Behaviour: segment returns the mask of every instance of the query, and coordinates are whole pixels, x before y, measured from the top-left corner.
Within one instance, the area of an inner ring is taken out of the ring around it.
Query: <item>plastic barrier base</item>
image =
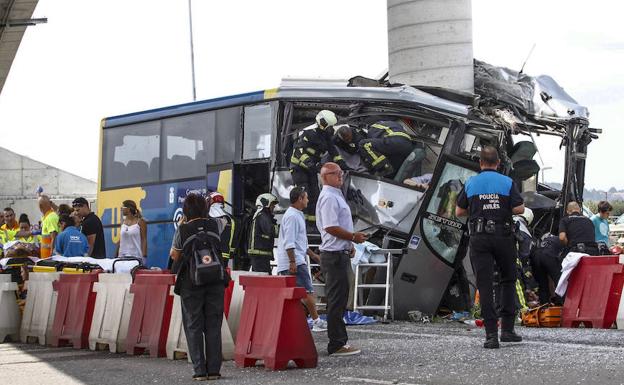
[[[270,277],[242,276],[238,279],[245,289],[245,295],[235,349],[235,361],[237,366],[242,367],[254,366],[258,360],[263,360],[266,369],[281,370],[286,369],[289,361],[293,361],[299,368],[312,368],[317,366],[318,356],[314,342],[312,338],[300,300],[306,296],[305,288],[295,287],[296,281],[295,276],[274,276]]]
[[[585,327],[594,328],[610,328],[616,320],[624,283],[624,266],[620,261],[620,256],[592,256],[583,257],[570,276],[562,316],[562,327],[579,327],[582,323]]]
[[[92,321],[89,336],[89,350],[102,350],[107,349],[112,353],[118,353],[125,352],[126,348],[125,346],[132,305],[133,296],[128,292],[132,283],[132,276],[129,274],[115,273],[117,274],[100,274],[98,280],[93,287],[93,291],[97,293]]]
[[[175,281],[175,276],[171,274],[142,274],[136,274],[135,283],[131,284],[130,291],[134,295],[126,342],[126,354],[136,355],[143,354],[147,349],[151,357],[166,357],[166,344],[173,302],[173,298],[170,294],[170,290]]]
[[[28,293],[22,319],[20,334],[21,343],[30,343],[37,342],[43,346],[51,340],[52,327],[56,311],[57,293],[53,289],[53,282],[59,279],[61,273],[55,272],[49,272],[45,273],[30,273],[27,283],[28,287]]]
[[[13,342],[18,342],[20,326],[20,314],[16,299],[15,293],[18,288],[16,283],[11,281],[11,275],[3,274],[0,277],[0,343],[2,343],[9,339]]]
[[[98,273],[74,274],[68,274],[62,273],[58,281],[53,282],[53,289],[58,292],[58,297],[50,344],[56,347],[66,344],[72,345],[75,349],[82,349],[88,347],[88,339],[95,303],[96,294],[92,292],[93,284],[98,280]]]

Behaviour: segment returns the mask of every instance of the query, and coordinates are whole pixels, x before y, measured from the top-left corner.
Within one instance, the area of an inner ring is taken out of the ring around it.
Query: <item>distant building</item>
[[[18,216],[23,213],[27,213],[32,223],[37,223],[41,216],[38,206],[36,191],[39,186],[43,187],[44,193],[52,198],[56,204],[69,203],[76,197],[83,196],[93,204],[96,197],[97,183],[93,181],[18,154],[4,148],[0,147],[0,209],[7,207],[12,207]]]

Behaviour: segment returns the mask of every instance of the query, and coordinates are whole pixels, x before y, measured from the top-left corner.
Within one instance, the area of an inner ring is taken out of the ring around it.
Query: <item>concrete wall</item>
[[[57,204],[64,203],[70,203],[76,197],[83,196],[91,202],[95,201],[97,186],[96,182],[78,176],[18,154],[0,147],[0,209],[7,207],[12,207],[18,216],[22,213],[28,214],[32,223],[36,223],[41,216],[36,197],[36,190],[39,186],[43,187],[44,193],[50,196]]]
[[[474,77],[473,70],[471,0],[387,0],[389,64],[389,81],[412,85],[434,86],[473,92]]]

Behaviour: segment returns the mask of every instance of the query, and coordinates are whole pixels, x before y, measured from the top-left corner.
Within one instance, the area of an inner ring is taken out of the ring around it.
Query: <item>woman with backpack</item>
[[[222,351],[221,330],[224,308],[224,292],[228,282],[224,275],[223,265],[215,266],[214,262],[222,263],[219,247],[218,227],[214,219],[208,217],[206,202],[202,196],[195,194],[188,194],[184,200],[183,211],[186,221],[178,227],[175,233],[170,254],[173,261],[172,272],[177,274],[174,292],[181,297],[183,324],[187,340],[189,353],[194,369],[193,380],[215,380],[221,378]],[[211,275],[206,278],[201,275],[205,270],[220,271],[221,276]],[[213,266],[217,270],[210,270]]]

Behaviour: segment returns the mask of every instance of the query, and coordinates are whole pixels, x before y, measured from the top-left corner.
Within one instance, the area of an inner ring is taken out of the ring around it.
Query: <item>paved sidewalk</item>
[[[526,340],[518,344],[503,344],[500,350],[486,350],[482,348],[483,330],[457,324],[418,324],[398,322],[392,324],[349,328],[351,343],[363,349],[363,355],[340,358],[328,357],[324,349],[327,342],[325,333],[314,333],[319,354],[319,368],[306,370],[292,369],[280,372],[265,371],[263,367],[237,369],[232,362],[224,363],[222,380],[216,383],[231,384],[304,384],[308,385],[337,384],[547,384],[624,384],[624,332],[617,330],[569,329],[518,329]],[[183,360],[152,359],[147,356],[136,357],[120,354],[18,344],[1,344],[0,349],[0,383],[8,385],[105,384],[189,384],[192,368]]]

